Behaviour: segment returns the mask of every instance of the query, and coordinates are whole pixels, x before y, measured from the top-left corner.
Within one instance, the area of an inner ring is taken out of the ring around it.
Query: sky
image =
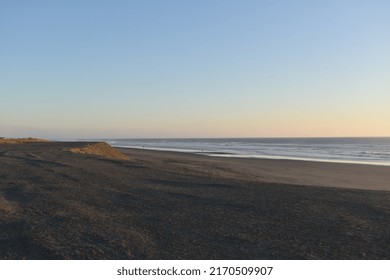
[[[90,0],[44,1],[0,0],[0,137],[37,137],[53,139],[184,137],[315,137],[390,136],[390,1],[384,0],[277,1],[271,0],[207,0],[188,1],[176,0],[152,1]]]

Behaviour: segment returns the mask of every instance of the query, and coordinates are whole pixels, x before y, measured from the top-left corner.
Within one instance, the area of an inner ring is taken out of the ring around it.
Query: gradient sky
[[[0,0],[0,136],[15,137],[77,138],[150,137],[257,137],[390,136],[390,0],[287,1],[261,0],[142,1],[96,0],[38,1]]]

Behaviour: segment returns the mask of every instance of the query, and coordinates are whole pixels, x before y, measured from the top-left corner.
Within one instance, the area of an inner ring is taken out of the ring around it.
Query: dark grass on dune
[[[232,179],[211,171],[206,162],[204,167],[183,164],[179,169],[175,163],[180,162],[180,157],[174,162],[159,155],[159,162],[150,156],[153,152],[139,152],[126,161],[71,153],[69,149],[80,147],[81,143],[32,143],[17,145],[0,145],[0,258],[5,259],[390,259],[390,193],[385,191],[373,191],[252,182],[244,177]]]

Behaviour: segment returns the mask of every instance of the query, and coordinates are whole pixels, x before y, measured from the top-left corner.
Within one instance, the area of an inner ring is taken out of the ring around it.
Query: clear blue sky
[[[315,136],[390,136],[390,1],[369,0],[307,1],[275,1],[271,0],[243,1],[217,0],[199,1],[138,1],[97,0],[39,1],[1,0],[0,8],[0,136],[17,137],[27,136],[55,138],[132,137],[234,137]]]

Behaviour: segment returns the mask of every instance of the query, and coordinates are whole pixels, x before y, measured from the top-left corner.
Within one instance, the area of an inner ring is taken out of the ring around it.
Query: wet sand
[[[390,259],[390,167],[296,161],[222,158],[180,153],[130,149],[119,149],[129,156],[129,160],[112,159],[96,155],[72,153],[71,149],[79,150],[86,143],[68,142],[0,144],[0,258],[5,259]]]

